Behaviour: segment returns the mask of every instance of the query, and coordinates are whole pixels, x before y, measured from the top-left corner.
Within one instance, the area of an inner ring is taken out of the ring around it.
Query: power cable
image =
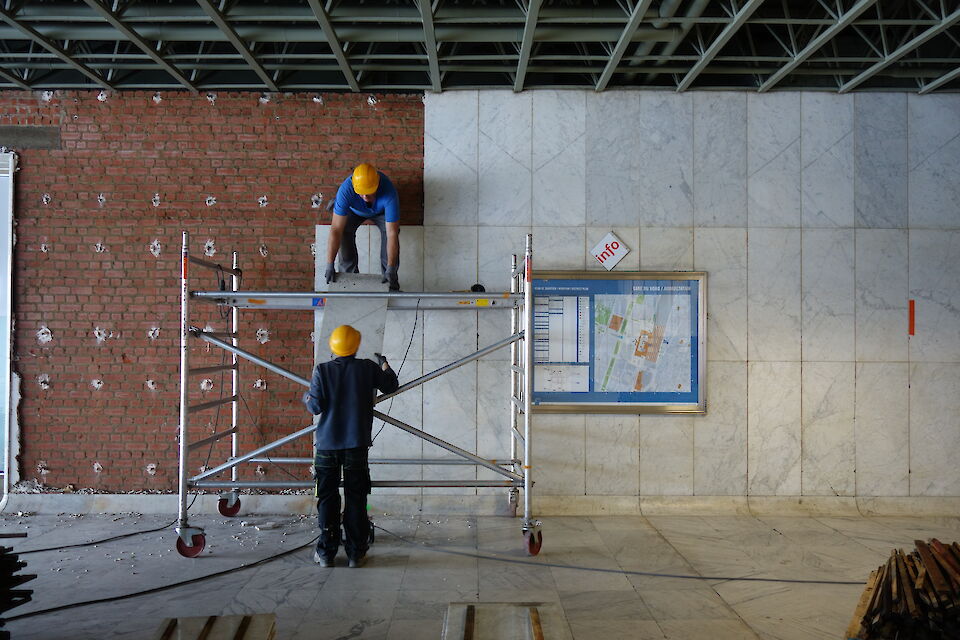
[[[416,303],[415,312],[414,323],[407,346],[402,359],[401,364],[396,373],[398,378],[403,369],[410,350],[415,333],[417,328],[420,309],[419,306],[422,298],[418,298]],[[385,427],[386,423],[382,419],[380,428],[371,440],[371,446],[376,439]],[[396,396],[391,398],[387,411],[388,415],[392,409],[393,403]]]

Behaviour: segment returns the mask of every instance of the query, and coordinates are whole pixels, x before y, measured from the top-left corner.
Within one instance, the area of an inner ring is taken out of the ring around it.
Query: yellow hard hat
[[[368,195],[376,192],[379,185],[379,175],[375,167],[370,164],[365,163],[357,166],[354,170],[352,177],[352,185],[355,192],[359,195]]]
[[[354,355],[358,350],[361,340],[361,333],[350,325],[341,325],[332,332],[329,339],[329,345],[331,350],[335,355],[340,357]]]

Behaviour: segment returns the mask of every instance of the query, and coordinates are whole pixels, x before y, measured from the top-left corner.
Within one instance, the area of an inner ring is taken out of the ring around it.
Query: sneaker
[[[330,568],[335,566],[335,557],[322,554],[319,550],[315,550],[313,556],[314,562],[318,564],[321,568]]]
[[[357,557],[352,557],[348,559],[348,564],[349,568],[358,568],[363,566],[366,562],[367,558],[365,553]]]

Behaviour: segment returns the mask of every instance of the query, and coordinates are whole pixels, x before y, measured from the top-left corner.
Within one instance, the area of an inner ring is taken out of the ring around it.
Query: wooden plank
[[[917,550],[930,578],[933,586],[939,597],[944,600],[948,599],[950,594],[950,590],[944,577],[927,544],[921,540],[915,540]]]
[[[869,605],[873,601],[881,570],[878,569],[871,572],[866,583],[866,586],[855,609],[852,619],[846,630],[845,637],[851,640],[858,640],[862,638],[863,624],[863,620],[867,613]]]
[[[911,617],[915,619],[920,617],[920,612],[915,599],[914,594],[907,572],[902,550],[901,550],[896,559],[898,572],[908,613]]]

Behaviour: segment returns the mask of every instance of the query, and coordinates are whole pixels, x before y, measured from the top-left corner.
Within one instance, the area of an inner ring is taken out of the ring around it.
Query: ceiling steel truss
[[[860,90],[960,91],[960,0],[0,0],[0,88],[49,89],[319,91],[439,91],[468,88],[590,88],[598,91],[621,88],[772,90],[800,89],[844,92]]]

